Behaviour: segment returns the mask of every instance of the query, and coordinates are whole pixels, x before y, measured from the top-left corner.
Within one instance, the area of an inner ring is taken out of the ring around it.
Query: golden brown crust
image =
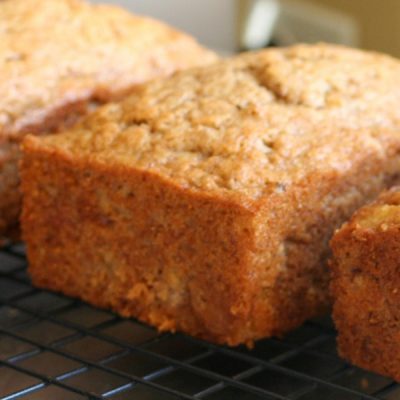
[[[119,97],[130,88],[152,78],[168,75],[177,70],[197,65],[208,64],[216,58],[214,54],[198,45],[192,38],[161,23],[148,18],[135,16],[117,7],[102,5],[92,5],[80,0],[5,0],[0,3],[1,40],[0,49],[0,91],[2,95],[0,99],[0,237],[7,236],[18,227],[19,203],[17,161],[21,157],[17,146],[27,132],[41,134],[69,124],[71,119],[82,114],[95,103],[103,103]]]
[[[400,188],[398,187],[382,194],[375,202],[362,208],[355,213],[348,223],[335,233],[331,243],[334,258],[331,263],[332,277],[331,289],[334,300],[334,320],[339,333],[338,338],[339,351],[342,356],[356,365],[393,378],[400,382],[400,339],[399,332],[400,276],[399,271],[400,249]]]
[[[397,179],[400,166],[399,110],[400,88],[398,84],[399,63],[388,57],[325,45],[270,50],[242,55],[209,67],[179,73],[167,80],[148,83],[127,99],[101,108],[68,132],[41,139],[30,137],[24,141],[23,181],[24,201],[23,225],[32,277],[36,284],[80,297],[97,305],[111,307],[123,314],[137,317],[162,329],[179,330],[214,341],[234,345],[271,335],[280,335],[311,317],[326,311],[329,306],[327,259],[329,254],[328,241],[334,230],[359,207]],[[307,84],[278,75],[285,69],[301,71]]]
[[[284,49],[276,49],[244,54],[208,67],[179,73],[166,81],[159,80],[143,87],[124,101],[102,109],[75,129],[74,138],[68,134],[47,139],[47,146],[60,146],[74,154],[88,154],[99,160],[124,163],[156,172],[188,187],[231,195],[242,194],[251,199],[261,199],[277,186],[295,185],[316,171],[344,173],[368,153],[384,155],[385,149],[382,142],[392,140],[397,147],[394,133],[400,125],[400,86],[398,82],[400,63],[396,60],[382,55],[326,45],[307,46],[300,45]],[[288,69],[288,77],[279,73]]]

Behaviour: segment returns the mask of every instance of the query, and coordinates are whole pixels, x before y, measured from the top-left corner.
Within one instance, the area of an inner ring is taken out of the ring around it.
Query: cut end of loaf
[[[357,211],[347,224],[336,232],[332,241],[333,254],[331,287],[334,300],[333,317],[338,330],[338,345],[341,356],[358,366],[393,378],[400,382],[400,326],[399,321],[400,287],[400,217],[399,188],[385,192],[375,201]]]

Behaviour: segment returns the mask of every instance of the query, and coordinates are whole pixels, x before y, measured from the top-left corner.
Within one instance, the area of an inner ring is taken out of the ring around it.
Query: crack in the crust
[[[268,79],[262,79],[260,75],[261,75],[259,68],[253,65],[248,65],[240,70],[249,77],[256,83],[258,87],[266,91],[271,94],[275,102],[278,103],[290,105],[291,104],[288,100],[286,96],[283,95],[277,90],[276,85],[271,84]],[[263,66],[263,69],[265,69],[269,66]]]

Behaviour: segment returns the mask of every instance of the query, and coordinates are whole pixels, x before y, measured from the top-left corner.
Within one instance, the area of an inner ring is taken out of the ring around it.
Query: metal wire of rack
[[[153,329],[132,319],[123,319],[108,311],[97,309],[76,300],[30,286],[23,245],[7,246],[0,251],[0,400],[22,399],[27,400],[64,400],[101,399],[126,400],[130,399],[149,400],[201,399],[210,400],[357,400],[378,399],[393,400],[400,399],[400,386],[389,379],[348,365],[336,353],[335,332],[328,318],[310,322],[282,339],[268,339],[258,342],[253,350],[242,347],[233,349],[215,345],[179,334],[159,334]]]

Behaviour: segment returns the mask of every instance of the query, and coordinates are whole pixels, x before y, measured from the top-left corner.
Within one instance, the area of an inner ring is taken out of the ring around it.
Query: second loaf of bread
[[[99,306],[110,307],[124,315],[137,317],[162,329],[179,330],[220,343],[236,344],[283,333],[327,309],[329,305],[327,260],[329,239],[333,231],[356,209],[397,178],[400,167],[400,65],[398,61],[382,55],[326,45],[302,46],[244,54],[208,67],[179,73],[170,79],[147,84],[125,101],[102,108],[68,133],[42,139],[30,137],[25,141],[22,174],[24,199],[23,226],[33,282],[38,286],[61,291]]]

